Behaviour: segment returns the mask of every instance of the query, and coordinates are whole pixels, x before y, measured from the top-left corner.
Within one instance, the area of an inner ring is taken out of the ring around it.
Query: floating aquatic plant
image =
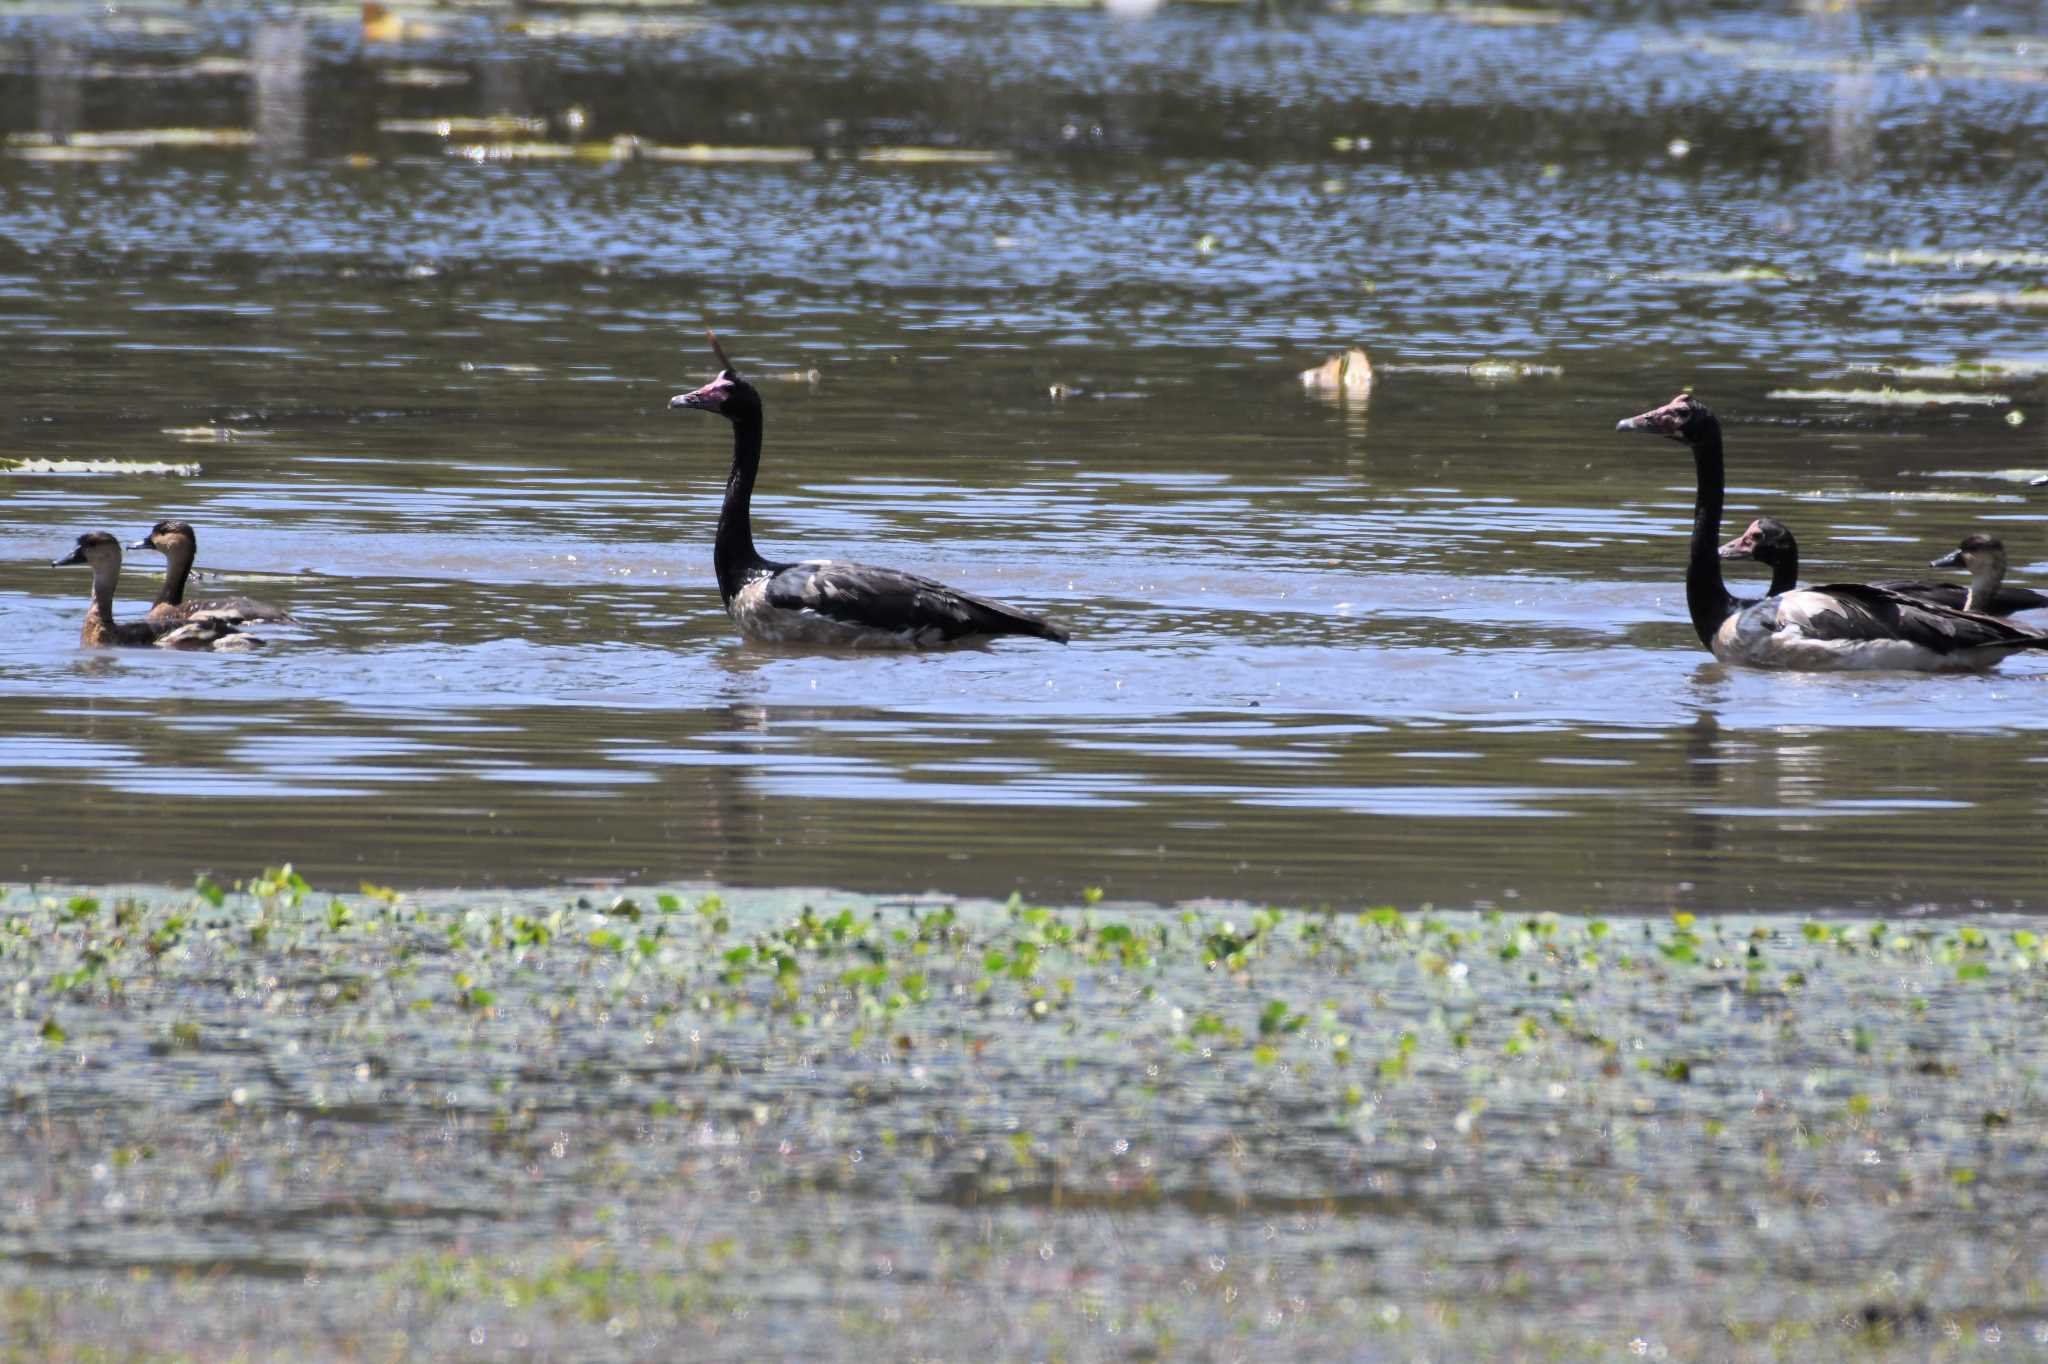
[[[91,460],[0,457],[0,473],[35,475],[54,475],[77,474],[97,476],[131,475],[196,476],[201,473],[201,466],[195,463],[177,463],[123,460]]]
[[[163,128],[151,129],[70,132],[62,135],[38,132],[9,133],[7,140],[10,146],[21,148],[51,148],[59,146],[85,150],[240,149],[254,145],[255,135],[252,130],[233,128]]]
[[[2003,406],[2012,400],[2003,394],[1948,390],[1898,389],[1886,387],[1879,389],[1778,389],[1767,392],[1766,397],[1773,400],[1832,402],[1896,407],[1981,406]]]

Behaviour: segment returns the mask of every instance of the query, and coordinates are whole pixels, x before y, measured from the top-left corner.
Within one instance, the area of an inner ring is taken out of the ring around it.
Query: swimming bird
[[[1722,428],[1713,413],[1690,393],[1682,393],[1663,406],[1617,423],[1617,430],[1657,433],[1688,445],[1695,459],[1697,491],[1686,581],[1687,609],[1700,642],[1722,662],[1802,670],[1895,669],[1926,671],[1978,670],[1994,666],[2015,651],[2048,648],[2048,639],[1992,616],[1929,605],[1870,584],[1836,584],[1777,593],[1745,608],[1729,596],[1722,577],[1718,531],[1726,492]]]
[[[1796,586],[1799,558],[1796,541],[1787,527],[1773,518],[1761,517],[1752,521],[1741,535],[1722,544],[1717,553],[1721,560],[1753,559],[1772,568],[1773,574],[1765,596],[1775,596],[1791,590]],[[1740,607],[1754,606],[1759,599],[1731,598]]]
[[[722,369],[712,381],[689,393],[672,397],[670,408],[710,411],[733,423],[734,451],[716,533],[713,564],[725,608],[743,635],[754,640],[872,649],[915,649],[1018,633],[1066,644],[1069,633],[1035,615],[904,572],[829,559],[782,563],[763,558],[756,550],[751,531],[750,504],[760,461],[763,436],[762,402],[756,389],[739,375],[713,334],[706,332]]]
[[[1973,575],[1963,606],[1969,611],[1985,611],[1994,615],[2008,615],[2014,612],[2048,607],[2048,594],[2028,589],[2005,587],[2002,582],[2007,565],[2005,548],[1999,539],[1981,534],[1971,534],[1963,539],[1957,549],[1930,561],[1930,567],[1964,568]],[[1951,592],[1961,592],[1958,584],[1940,584]]]
[[[81,628],[80,643],[86,647],[125,646],[154,646],[167,648],[232,650],[260,647],[263,641],[240,633],[233,619],[202,615],[183,621],[150,618],[120,623],[114,617],[112,601],[121,568],[121,542],[106,532],[90,532],[80,535],[71,553],[52,562],[52,567],[85,564],[92,568],[92,605]]]
[[[2030,589],[2002,586],[2005,563],[2002,543],[1975,535],[1963,543],[1967,549],[1973,540],[1985,540],[1989,546],[1976,562],[1973,572],[1982,570],[1995,552],[1997,570],[1983,581],[1983,594],[1973,602],[1969,591],[1962,584],[1905,580],[1882,581],[1874,586],[1923,602],[1959,610],[1982,611],[1999,616],[2048,607],[2048,594]],[[1769,516],[1754,519],[1741,535],[1721,546],[1718,556],[1723,560],[1751,558],[1774,569],[1768,595],[1778,595],[1795,588],[1800,560],[1799,546],[1789,527]],[[1933,562],[1932,566],[1966,566],[1960,551]],[[1737,599],[1743,605],[1754,605],[1753,601]]]
[[[237,622],[250,621],[296,623],[295,619],[281,608],[243,596],[184,602],[183,595],[196,554],[196,531],[183,520],[159,520],[145,537],[126,546],[131,550],[153,549],[165,555],[165,579],[148,613],[151,619],[179,623],[203,616]]]

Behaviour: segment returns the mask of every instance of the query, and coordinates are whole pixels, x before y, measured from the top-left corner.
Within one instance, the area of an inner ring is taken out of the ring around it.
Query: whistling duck
[[[263,641],[239,633],[234,620],[204,616],[182,621],[150,618],[118,623],[113,614],[113,598],[121,568],[121,544],[115,537],[102,531],[80,535],[71,553],[53,561],[52,566],[87,565],[92,569],[92,605],[81,628],[80,642],[85,647],[124,646],[153,646],[170,648],[232,650],[259,647]]]
[[[1985,571],[1995,553],[1996,571],[1985,578],[1983,594],[1974,602],[1963,584],[1917,581],[1883,581],[1874,585],[1923,602],[1960,610],[1982,611],[2001,616],[2048,607],[2048,595],[2034,590],[2001,585],[2005,563],[2002,543],[1975,535],[1964,542],[1968,548],[1972,540],[1983,541],[1973,571]],[[1789,528],[1771,517],[1757,517],[1741,535],[1723,545],[1718,554],[1723,560],[1750,558],[1772,567],[1773,573],[1768,595],[1779,595],[1795,587],[1800,560],[1798,543]],[[1967,566],[1960,551],[1933,562],[1932,566]],[[1744,605],[1754,605],[1755,601],[1738,599]]]
[[[153,549],[165,555],[165,579],[148,613],[150,619],[176,624],[203,617],[239,622],[297,623],[293,617],[280,608],[242,596],[186,602],[182,598],[196,554],[196,531],[183,520],[160,520],[145,537],[126,546],[130,550]]]

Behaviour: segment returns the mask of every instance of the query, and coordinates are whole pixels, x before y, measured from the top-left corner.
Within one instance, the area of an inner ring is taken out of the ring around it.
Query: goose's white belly
[[[1739,611],[1724,620],[1711,642],[1711,652],[1721,661],[1752,666],[1808,671],[1860,670],[1975,671],[1994,666],[2002,655],[1990,650],[1961,650],[1944,654],[1907,640],[1821,638],[1807,632],[1810,619],[1832,608],[1832,599],[1822,592],[1792,591],[1778,598],[1775,613],[1754,607]]]
[[[766,577],[745,584],[733,596],[728,611],[743,636],[760,642],[785,643],[868,650],[910,650],[936,647],[946,642],[943,632],[934,627],[897,631],[836,620],[807,609],[786,609],[769,603]]]

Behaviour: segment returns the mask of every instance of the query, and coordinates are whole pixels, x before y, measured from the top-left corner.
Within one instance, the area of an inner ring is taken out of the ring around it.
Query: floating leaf
[[[676,146],[643,144],[637,150],[642,159],[698,164],[751,163],[791,163],[812,161],[816,158],[810,149],[799,147],[771,147],[717,146],[706,144],[692,144]]]
[[[377,79],[380,84],[402,88],[432,89],[456,87],[469,84],[472,78],[467,72],[429,67],[414,66],[386,69],[378,72]]]
[[[1497,383],[1532,377],[1556,377],[1562,374],[1562,367],[1509,361],[1479,361],[1464,367],[1464,373],[1469,377],[1482,382]]]
[[[1660,272],[1650,277],[1656,280],[1704,284],[1752,283],[1763,282],[1805,282],[1812,276],[1789,272],[1768,266],[1743,266],[1720,270],[1676,270]]]
[[[559,143],[531,142],[477,143],[451,145],[446,150],[451,155],[478,162],[556,160],[579,160],[604,162],[633,159],[639,147],[633,138],[618,138],[608,142]]]
[[[2018,267],[2035,268],[2048,267],[2048,252],[2029,250],[1998,250],[1978,249],[1955,251],[1894,249],[1886,251],[1865,250],[1861,254],[1862,264],[1869,265],[1932,267],[1954,269],[1997,267]]]
[[[2048,308],[2048,289],[2039,288],[2013,291],[1963,291],[1926,295],[1919,301],[1925,306],[1983,308]]]
[[[1031,9],[1093,9],[1098,7],[1098,0],[946,0],[951,4],[961,8],[1018,10]]]
[[[970,164],[974,165],[997,164],[1011,160],[1007,151],[911,146],[863,148],[856,159],[865,162],[912,164]]]
[[[1550,26],[1564,22],[1566,15],[1555,11],[1506,5],[1442,4],[1436,0],[1338,0],[1331,7],[1340,12],[1397,17],[1419,17],[1436,18],[1475,26],[1500,28]]]
[[[164,128],[154,129],[77,132],[61,135],[39,132],[9,133],[8,144],[17,147],[52,147],[61,145],[73,148],[134,150],[143,149],[241,149],[254,144],[255,136],[251,130],[231,128]]]
[[[186,443],[230,443],[244,439],[264,438],[272,433],[266,431],[241,429],[222,426],[195,426],[161,429],[160,433]]]
[[[481,117],[460,116],[437,118],[395,118],[379,120],[377,127],[382,133],[436,136],[444,138],[454,136],[477,137],[510,137],[544,133],[548,122],[543,118],[500,114]]]
[[[1851,373],[1869,373],[1904,379],[1967,382],[1991,382],[2015,379],[2029,379],[2048,376],[2048,359],[1988,359],[1944,365],[1908,365],[1904,366],[1854,365],[1848,367]]]
[[[1530,378],[1560,377],[1564,372],[1560,366],[1514,361],[1488,359],[1465,363],[1400,363],[1382,364],[1379,368],[1382,373],[1412,373],[1467,377],[1481,382],[1498,383]]]
[[[170,463],[115,460],[83,460],[30,458],[22,459],[0,458],[0,473],[19,474],[151,475],[196,476],[201,472],[201,466],[193,463]]]
[[[98,163],[121,162],[133,159],[134,153],[124,149],[65,146],[17,146],[8,148],[10,155],[21,160],[46,163]]]
[[[668,39],[702,31],[707,25],[703,19],[673,17],[651,18],[618,14],[591,13],[569,16],[525,17],[506,22],[504,32],[533,39]]]
[[[1947,390],[1894,389],[1888,387],[1874,390],[1779,389],[1768,391],[1766,398],[1776,400],[1841,402],[1866,405],[1918,407],[1948,405],[1994,406],[2007,404],[2012,400],[2005,395]]]

